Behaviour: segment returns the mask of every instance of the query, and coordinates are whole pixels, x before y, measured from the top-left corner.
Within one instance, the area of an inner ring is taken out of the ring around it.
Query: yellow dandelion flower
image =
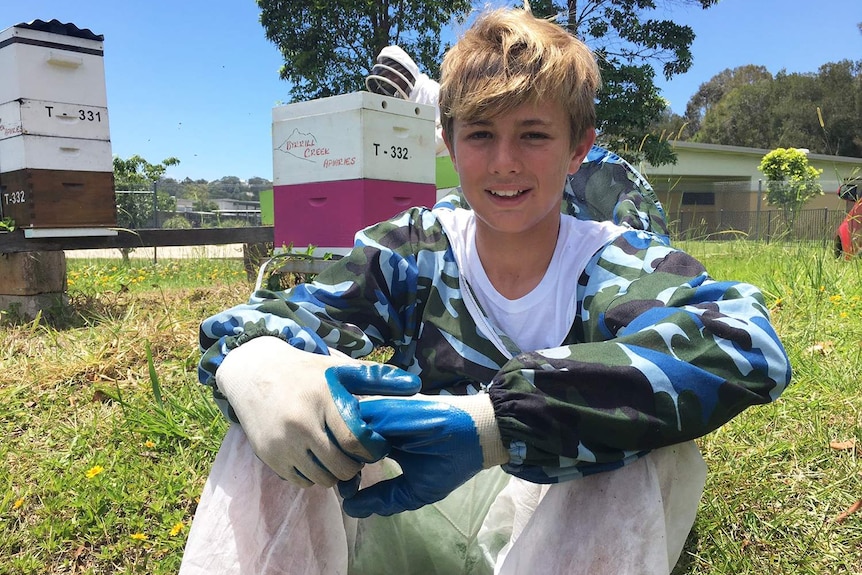
[[[87,470],[85,474],[88,479],[91,479],[102,473],[104,470],[103,466],[97,465]]]
[[[176,522],[178,523],[174,524],[170,531],[170,536],[175,536],[179,534],[184,528],[184,523],[182,522]]]
[[[148,537],[146,534],[138,532],[139,533],[134,533],[129,536],[133,539],[140,541],[144,541],[148,539]]]
[[[829,301],[833,303],[838,303],[841,301],[842,297],[839,293],[838,295],[834,295],[829,297]]]
[[[23,506],[24,500],[23,496],[14,502],[12,508],[14,509],[18,509]]]
[[[839,316],[841,317],[839,318],[845,318],[849,315],[845,312],[840,312]]]
[[[155,447],[156,443],[151,440],[147,440],[144,445],[148,448],[152,448]]]

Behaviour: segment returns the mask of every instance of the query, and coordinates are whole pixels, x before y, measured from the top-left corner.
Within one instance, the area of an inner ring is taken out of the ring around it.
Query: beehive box
[[[273,108],[272,128],[274,185],[304,184],[313,182],[370,179],[434,184],[435,174],[435,156],[434,107],[364,92],[354,93]]]
[[[37,20],[28,24],[23,23],[0,31],[0,68],[2,80],[0,84],[0,104],[23,98],[37,100],[87,104],[91,106],[107,107],[103,50],[103,36],[78,28],[72,24],[63,24],[55,20],[48,22]]]
[[[0,140],[24,135],[31,136],[51,136],[106,141],[110,140],[110,134],[107,108],[103,107],[19,98],[10,102],[0,103]]]
[[[25,230],[25,235],[38,228],[42,234],[54,229],[62,236],[62,229],[91,230],[116,226],[116,209],[113,179],[113,164],[108,117],[103,51],[103,37],[71,24],[37,20],[0,30],[0,216],[14,219],[16,226]]]
[[[277,246],[349,248],[353,243],[353,236],[359,229],[391,217],[411,206],[432,206],[436,199],[435,172],[435,128],[433,107],[364,92],[358,92],[340,96],[276,107],[273,111],[273,197],[274,239]]]
[[[113,172],[113,167],[110,141],[55,137],[22,135],[17,137],[0,140],[0,172],[4,173],[27,169],[70,171]]]
[[[425,205],[430,207],[436,199],[436,190],[434,185],[362,179],[344,181],[316,183],[283,187],[280,191],[276,189],[274,211],[274,242],[276,247],[294,246],[300,252],[310,245],[320,248],[349,248],[353,246],[355,232],[375,223],[383,221],[411,207]]]
[[[96,172],[23,169],[11,172],[0,173],[0,218],[14,218],[17,228],[84,228],[115,227],[117,224],[113,172]]]

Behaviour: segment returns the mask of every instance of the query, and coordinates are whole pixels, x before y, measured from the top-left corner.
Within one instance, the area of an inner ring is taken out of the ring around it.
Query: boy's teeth
[[[518,195],[522,193],[522,190],[490,190],[491,193],[498,196],[509,197],[513,197]]]

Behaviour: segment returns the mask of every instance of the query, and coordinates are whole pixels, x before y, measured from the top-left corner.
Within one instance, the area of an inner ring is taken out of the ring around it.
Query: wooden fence
[[[25,238],[23,230],[16,230],[12,232],[0,233],[0,253],[16,253],[46,251],[59,251],[83,249],[135,248],[150,247],[244,244],[260,244],[273,242],[273,226],[255,226],[253,227],[223,228],[160,229],[119,230],[117,236],[67,237],[43,238]]]

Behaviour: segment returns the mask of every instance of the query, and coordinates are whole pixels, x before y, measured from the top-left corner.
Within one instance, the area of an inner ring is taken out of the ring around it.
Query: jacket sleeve
[[[551,483],[619,467],[656,448],[694,439],[715,430],[749,406],[774,401],[790,382],[790,362],[772,326],[761,292],[745,283],[713,281],[695,258],[657,242],[650,234],[629,230],[594,255],[580,279],[578,294],[580,318],[576,325],[578,344],[518,355],[505,365],[488,388],[500,429],[512,458],[505,470],[533,482]]]
[[[344,258],[335,262],[312,282],[284,291],[259,290],[252,295],[249,301],[205,319],[200,326],[199,340],[202,357],[197,368],[200,382],[213,388],[214,397],[222,412],[232,421],[236,418],[225,397],[217,388],[215,375],[222,361],[231,350],[258,336],[276,336],[298,348],[314,353],[328,354],[330,346],[354,358],[366,356],[377,346],[402,343],[417,332],[415,308],[426,287],[418,274],[417,260],[413,250],[425,235],[422,230],[423,214],[419,209],[401,214],[400,220],[391,220],[359,233],[355,248]]]

